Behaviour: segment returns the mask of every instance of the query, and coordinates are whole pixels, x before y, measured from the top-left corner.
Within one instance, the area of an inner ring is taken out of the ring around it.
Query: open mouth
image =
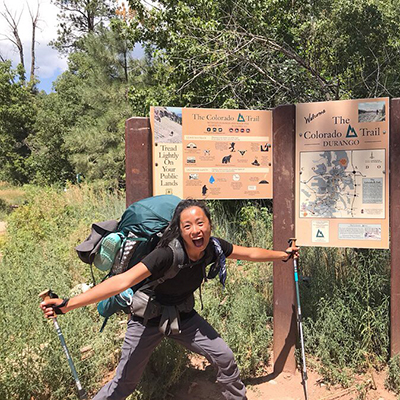
[[[202,247],[204,243],[204,238],[197,238],[199,239],[194,239],[192,240],[194,245],[197,247]]]

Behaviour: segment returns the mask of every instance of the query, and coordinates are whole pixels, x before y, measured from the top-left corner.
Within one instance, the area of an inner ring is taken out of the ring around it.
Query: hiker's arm
[[[254,247],[246,247],[235,245],[233,245],[233,249],[232,253],[228,257],[228,258],[244,260],[249,261],[264,262],[271,261],[285,261],[289,258],[291,253],[293,252],[293,256],[298,259],[298,252],[299,248],[295,247],[290,247],[285,251],[277,251]]]
[[[74,309],[77,308],[101,301],[119,293],[149,277],[151,273],[143,263],[139,263],[124,273],[112,277],[106,280],[87,291],[77,296],[70,299],[65,307],[61,308],[61,312],[65,313]],[[40,305],[47,319],[55,315],[52,305],[58,305],[62,303],[63,299],[50,299],[43,301]]]

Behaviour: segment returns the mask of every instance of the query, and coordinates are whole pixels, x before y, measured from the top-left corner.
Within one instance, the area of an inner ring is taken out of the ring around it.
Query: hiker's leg
[[[92,400],[120,400],[124,399],[132,393],[136,387],[140,379],[153,350],[159,344],[163,337],[159,331],[157,326],[146,327],[138,321],[129,320],[122,349],[121,358],[114,377],[111,381],[104,386]]]
[[[188,320],[181,321],[181,333],[176,335],[171,335],[170,337],[183,345],[190,350],[206,357],[211,364],[217,368],[217,380],[222,386],[225,399],[230,400],[246,400],[246,390],[244,385],[240,378],[240,373],[234,358],[233,352],[210,324],[197,314]]]

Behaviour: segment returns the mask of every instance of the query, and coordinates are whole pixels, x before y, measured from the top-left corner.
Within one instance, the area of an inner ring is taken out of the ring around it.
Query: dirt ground
[[[350,387],[345,389],[339,386],[335,387],[329,387],[323,384],[320,376],[309,369],[307,384],[308,400],[396,400],[397,398],[394,393],[387,391],[384,387],[384,383],[386,376],[385,372],[375,372],[362,376],[356,378],[354,383]],[[264,376],[247,381],[246,382],[248,400],[301,400],[305,399],[304,389],[301,383],[301,373],[297,371],[294,375],[282,373],[278,376],[273,376],[272,371],[272,367],[269,367]],[[215,373],[210,366],[206,364],[203,360],[195,357],[192,363],[191,378],[189,382],[185,383],[173,397],[174,400],[223,400],[219,386],[215,381]]]

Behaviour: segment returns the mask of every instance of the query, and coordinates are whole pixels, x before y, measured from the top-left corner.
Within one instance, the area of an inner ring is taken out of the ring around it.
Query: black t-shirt
[[[206,260],[211,260],[210,264],[216,261],[216,256],[215,247],[211,239],[203,257],[199,260],[191,263],[185,251],[185,264],[188,262],[189,266],[184,268],[174,277],[158,285],[154,290],[156,296],[156,300],[162,304],[167,305],[176,305],[184,301],[190,295],[199,288],[204,278],[204,271]],[[160,278],[168,268],[172,265],[173,259],[173,253],[171,248],[167,247],[163,248],[157,248],[144,258],[142,261],[152,274],[151,280]],[[233,251],[233,245],[225,240],[217,238],[224,254],[227,258]]]

